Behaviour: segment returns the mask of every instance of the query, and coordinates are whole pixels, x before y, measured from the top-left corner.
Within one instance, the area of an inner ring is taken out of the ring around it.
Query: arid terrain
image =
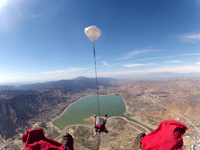
[[[200,140],[200,115],[200,102],[199,98],[200,94],[200,80],[197,78],[192,79],[172,80],[168,79],[160,80],[141,80],[115,81],[110,82],[113,86],[107,86],[99,85],[99,91],[100,95],[113,95],[122,97],[126,104],[126,115],[131,118],[152,129],[156,129],[161,121],[168,120],[177,120],[187,125],[189,129],[184,135],[184,149],[189,150],[191,145],[200,143],[199,138]],[[109,118],[106,126],[109,132],[106,136],[105,134],[95,136],[90,133],[93,125],[76,125],[65,128],[62,132],[52,126],[50,123],[53,119],[64,111],[70,104],[86,95],[93,95],[97,92],[93,88],[89,88],[75,92],[64,92],[64,90],[59,88],[53,90],[48,89],[44,90],[36,90],[37,99],[40,99],[41,104],[40,113],[26,121],[29,126],[21,127],[16,128],[16,135],[8,139],[1,138],[1,142],[3,146],[0,145],[0,149],[9,149],[8,143],[11,145],[19,145],[14,148],[22,148],[24,144],[20,141],[21,136],[27,129],[34,128],[43,128],[47,137],[58,141],[62,143],[61,137],[64,133],[68,132],[74,136],[75,140],[74,146],[75,150],[83,148],[86,149],[97,149],[95,148],[104,149],[133,149],[134,141],[138,133],[143,132],[149,133],[150,131],[144,127],[140,127],[132,122],[120,117]],[[116,123],[121,123],[120,128],[114,128]],[[1,95],[1,97],[8,97],[11,95]],[[84,89],[84,84],[82,84],[82,85]]]

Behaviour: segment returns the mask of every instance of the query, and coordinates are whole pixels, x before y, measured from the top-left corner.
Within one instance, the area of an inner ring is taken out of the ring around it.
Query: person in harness
[[[108,132],[108,130],[106,130],[105,126],[107,119],[107,114],[105,114],[105,118],[104,119],[100,117],[97,119],[96,115],[94,115],[94,129],[90,131],[92,132],[90,133],[94,133],[95,136],[97,132],[102,133],[100,132],[104,132],[104,134],[107,134]]]

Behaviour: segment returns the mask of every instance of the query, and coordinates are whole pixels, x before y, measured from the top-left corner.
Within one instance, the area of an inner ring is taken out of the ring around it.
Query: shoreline
[[[141,123],[141,119],[136,118],[132,117],[130,117],[130,118],[139,122],[140,123],[138,123],[131,121],[124,117],[120,116],[113,116],[111,117],[110,117],[107,119],[112,118],[121,118],[126,120],[127,121],[137,125],[141,127],[147,131],[147,133],[150,132],[148,133],[152,132],[147,128],[146,129],[145,124],[148,128],[150,126],[146,125],[146,121],[144,124],[142,123],[143,121]],[[56,137],[55,140],[57,140],[65,133],[67,128],[74,126],[82,126],[93,127],[93,125],[89,124],[76,124],[72,125],[66,126],[62,129],[59,128],[62,133],[60,133],[60,136]],[[55,127],[57,127],[58,129],[58,127],[54,125],[53,125],[53,121],[60,117],[66,112],[69,107],[78,101],[88,96],[96,96],[94,95],[89,95],[85,96],[79,99],[72,103],[59,115],[52,120],[52,122],[49,122]],[[126,111],[125,111],[124,115],[128,117],[126,114],[127,110],[128,112],[129,107],[127,105],[126,101],[121,97],[122,98],[124,102],[126,107]],[[110,95],[98,95],[101,96],[112,96]],[[85,118],[85,119],[89,119],[90,117],[89,118]]]
[[[125,115],[126,113],[129,109],[129,108],[125,100],[122,98],[124,102],[126,107],[126,110]]]
[[[66,127],[68,127],[70,126],[67,126],[64,128],[62,129],[59,128],[52,123],[57,119],[61,117],[67,110],[70,106],[74,104],[78,101],[88,96],[94,96],[96,95],[88,95],[86,96],[84,96],[70,104],[61,114],[52,119],[53,120],[49,122],[47,122],[51,124],[56,128],[58,128],[61,132],[62,130],[62,133]],[[128,116],[126,114],[127,110],[128,112],[129,107],[127,105],[126,101],[121,97],[125,104],[126,109],[124,115]],[[110,95],[97,95],[100,96],[112,96]],[[84,118],[87,119],[89,118]],[[119,95],[118,97],[120,97]]]
[[[69,107],[78,101],[88,96],[96,96],[94,95],[89,95],[85,96],[79,99],[72,103],[59,115],[54,118],[53,119],[53,120],[48,123],[52,123],[53,125],[53,121],[54,121],[60,117],[66,112]],[[126,101],[122,98],[125,104],[126,108],[126,110],[124,114],[125,115],[129,108],[126,103]],[[101,96],[112,96],[110,95],[98,95]],[[120,96],[119,95],[119,97],[120,97]],[[55,125],[54,124],[54,126],[55,126]]]
[[[83,97],[77,100],[69,105],[68,106],[62,113],[54,118],[52,119],[54,120],[50,121],[53,125],[53,121],[57,119],[63,115],[71,105],[72,105],[78,101],[86,97],[86,96]],[[86,95],[89,96],[91,95]]]
[[[147,131],[146,134],[150,133],[151,131],[147,128],[137,123],[133,122],[129,120],[124,117],[120,116],[113,116],[109,118],[108,117],[108,121],[111,119],[115,119],[119,118],[123,119],[129,123],[131,123],[135,124],[139,126]],[[75,126],[77,127],[82,126],[86,127],[93,128],[93,125],[89,124],[73,124],[75,125],[71,125],[64,127],[62,131],[65,133],[67,129]],[[63,135],[63,133],[60,134],[62,135],[60,135],[54,139],[54,140],[58,141]]]

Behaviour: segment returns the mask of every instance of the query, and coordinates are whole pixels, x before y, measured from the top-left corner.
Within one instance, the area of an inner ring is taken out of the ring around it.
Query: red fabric
[[[31,130],[33,129],[29,130],[22,136],[23,143],[24,141],[25,143],[25,150],[64,150],[64,149],[61,143],[58,142],[47,138],[45,137],[43,129],[37,129]]]
[[[143,145],[142,150],[182,150],[183,143],[182,136],[185,132],[185,130],[188,130],[187,126],[184,124],[180,122],[173,120],[169,120],[160,123],[158,128],[145,136],[141,141],[142,145]]]
[[[97,127],[99,128],[99,129],[103,127],[100,123]]]

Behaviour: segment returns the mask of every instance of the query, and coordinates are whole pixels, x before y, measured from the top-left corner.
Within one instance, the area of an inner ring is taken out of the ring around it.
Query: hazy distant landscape
[[[188,134],[192,133],[194,129],[193,124],[196,128],[196,131],[200,129],[200,102],[199,98],[200,94],[200,78],[170,79],[151,80],[147,79],[143,80],[118,80],[107,78],[99,78],[99,95],[120,96],[125,102],[127,107],[126,110],[126,115],[141,122],[143,124],[150,128],[155,129],[161,121],[168,120],[177,120],[177,118],[182,122],[188,125],[189,130]],[[47,124],[54,118],[64,111],[66,107],[75,101],[87,95],[95,95],[96,93],[95,89],[96,85],[94,78],[89,78],[81,77],[71,80],[66,80],[26,85],[22,85],[18,87],[8,86],[1,86],[0,97],[0,121],[1,119],[0,130],[1,140],[4,145],[8,144],[7,140],[13,141],[20,138],[21,134],[25,133],[29,129],[33,128],[38,121],[40,125],[44,129],[47,136],[52,134]],[[187,122],[192,122],[189,126]],[[55,135],[51,137],[56,138]]]
[[[200,77],[200,73],[178,73],[166,72],[162,72],[160,73],[143,73],[132,75],[125,75],[121,74],[120,76],[116,76],[115,78],[107,78],[106,81],[111,80],[109,81],[120,80],[136,80],[151,79],[155,79],[153,80],[160,79],[177,79],[192,78],[196,78]],[[46,81],[40,82],[34,82],[36,81],[28,82],[16,82],[0,83],[0,91],[3,90],[12,90],[21,89],[25,89],[29,88],[32,89],[35,87],[39,88],[40,89],[49,87],[53,84],[57,84],[60,82],[64,82],[61,84],[65,84],[64,83],[67,85],[72,82],[73,82],[73,78],[72,80],[66,80],[50,81],[44,82]],[[77,81],[85,78],[87,77],[82,77],[82,76],[75,79]],[[91,78],[93,83],[94,82],[97,80],[93,78]],[[104,78],[98,78],[99,82],[100,81]]]

